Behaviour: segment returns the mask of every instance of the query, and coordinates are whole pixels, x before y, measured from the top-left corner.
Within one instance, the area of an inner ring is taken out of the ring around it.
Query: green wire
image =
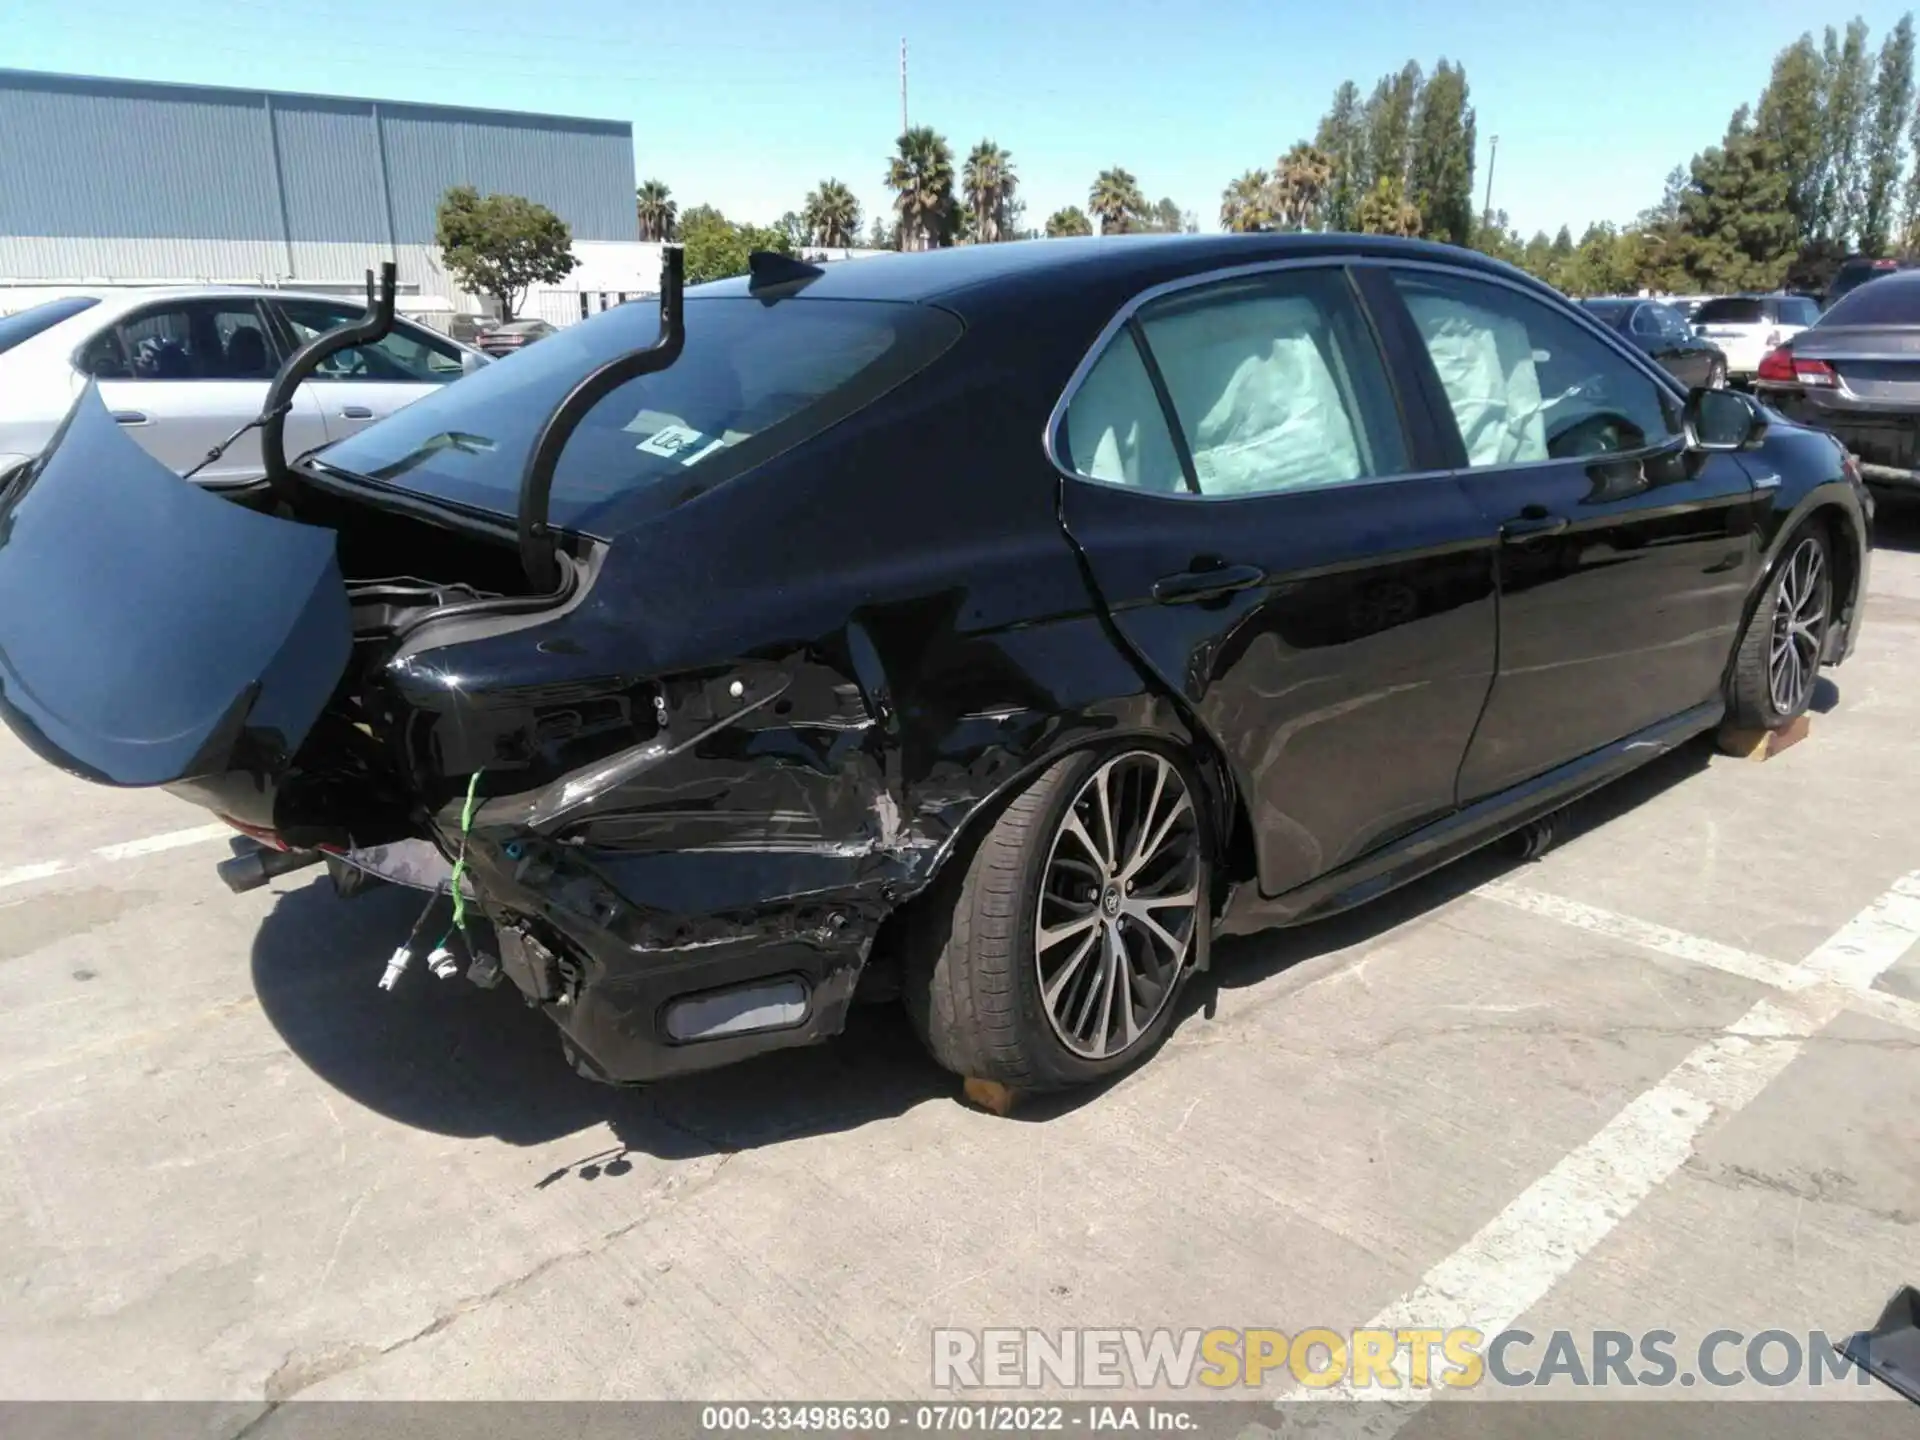
[[[479,772],[474,772],[471,776],[461,820],[461,840],[459,852],[451,873],[451,884],[453,903],[453,927],[465,933],[466,928],[464,895],[461,884],[466,865],[467,840],[473,819]]]

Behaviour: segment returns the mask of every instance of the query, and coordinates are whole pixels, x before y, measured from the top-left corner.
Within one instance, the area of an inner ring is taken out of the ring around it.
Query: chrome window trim
[[[1067,412],[1094,365],[1141,308],[1167,295],[1264,274],[1313,269],[1387,268],[1427,271],[1501,286],[1538,303],[1546,304],[1532,286],[1494,273],[1455,264],[1413,258],[1335,254],[1256,262],[1201,272],[1157,284],[1131,297],[1107,322],[1074,369],[1048,417],[1042,437],[1043,452],[1056,471],[1066,479],[1180,503],[1235,503],[1396,483],[1486,475],[1567,463],[1559,459],[1516,461],[1498,465],[1410,471],[1378,476],[1363,476],[1293,489],[1210,495],[1203,492],[1146,490],[1137,486],[1087,475],[1062,462],[1056,441]],[[1591,333],[1669,396],[1684,405],[1687,392],[1676,378],[1610,331],[1578,304],[1562,296],[1564,307]],[[1644,461],[1685,447],[1684,433],[1667,436],[1660,444],[1589,458],[1611,462]]]

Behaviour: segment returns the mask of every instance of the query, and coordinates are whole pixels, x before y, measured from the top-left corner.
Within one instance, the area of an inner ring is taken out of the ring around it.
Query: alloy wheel
[[[1784,718],[1800,714],[1811,697],[1827,627],[1831,595],[1831,581],[1822,542],[1811,534],[1800,541],[1785,564],[1775,602],[1769,668],[1770,697],[1775,711]]]
[[[1035,963],[1043,1007],[1056,1036],[1074,1054],[1093,1061],[1116,1057],[1135,1045],[1168,1005],[1192,946],[1199,911],[1200,837],[1194,801],[1178,768],[1159,753],[1135,750],[1106,761],[1090,774],[1061,818],[1043,871],[1034,932]]]

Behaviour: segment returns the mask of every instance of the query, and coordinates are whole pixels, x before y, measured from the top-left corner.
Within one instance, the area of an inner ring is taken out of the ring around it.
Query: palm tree
[[[1275,218],[1281,229],[1307,229],[1320,220],[1332,182],[1334,168],[1332,159],[1314,146],[1303,142],[1296,144],[1278,161],[1273,181]]]
[[[1267,229],[1273,224],[1271,179],[1266,171],[1257,169],[1248,171],[1230,183],[1223,194],[1220,212],[1220,222],[1223,229],[1232,232],[1246,232]]]
[[[640,239],[644,241],[664,241],[672,239],[676,228],[677,204],[670,197],[669,187],[659,180],[651,179],[641,183],[636,192],[637,215]]]
[[[1419,210],[1407,200],[1399,183],[1390,176],[1381,176],[1368,194],[1362,198],[1356,212],[1356,227],[1360,232],[1416,237],[1421,233],[1421,218]]]
[[[1010,152],[989,139],[983,139],[970,152],[964,167],[962,183],[973,225],[974,237],[979,242],[992,242],[1006,238],[1008,212],[1018,184]]]
[[[1050,238],[1070,236],[1088,236],[1092,234],[1092,227],[1087,215],[1076,206],[1069,206],[1055,212],[1046,222],[1045,233]]]
[[[859,234],[861,216],[858,200],[843,182],[829,177],[807,196],[803,212],[803,221],[812,244],[836,248],[853,247]]]
[[[1089,193],[1089,209],[1101,220],[1101,234],[1123,233],[1135,226],[1148,207],[1136,179],[1125,169],[1116,167],[1101,172]]]
[[[884,183],[896,193],[894,207],[899,217],[899,243],[902,250],[922,250],[945,244],[950,237],[956,204],[953,189],[953,158],[948,142],[929,126],[909,128],[897,141],[897,152],[889,164]]]

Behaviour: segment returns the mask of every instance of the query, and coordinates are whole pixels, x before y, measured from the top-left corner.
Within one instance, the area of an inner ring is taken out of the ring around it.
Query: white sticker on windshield
[[[637,444],[637,450],[670,459],[675,458],[699,443],[705,438],[702,433],[682,425],[668,424]]]

